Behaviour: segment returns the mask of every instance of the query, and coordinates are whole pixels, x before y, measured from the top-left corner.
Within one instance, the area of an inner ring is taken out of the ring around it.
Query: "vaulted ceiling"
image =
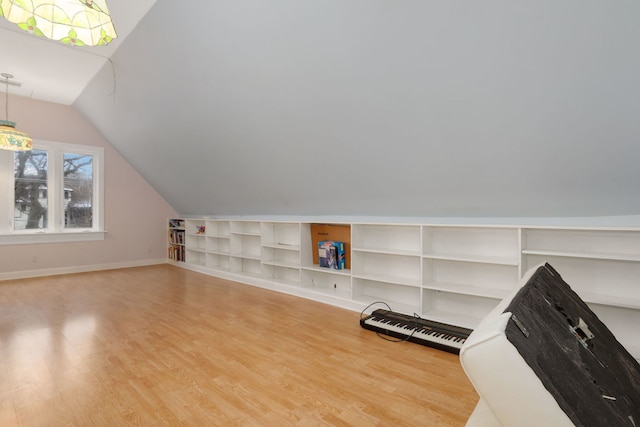
[[[573,216],[640,215],[640,80],[640,3],[632,1],[606,2],[591,0],[508,2],[498,0],[445,2],[429,0],[191,0],[187,2],[109,0],[120,37],[108,48],[84,48],[78,51],[0,27],[1,72],[11,72],[23,80],[22,95],[73,105],[182,214],[440,216]]]

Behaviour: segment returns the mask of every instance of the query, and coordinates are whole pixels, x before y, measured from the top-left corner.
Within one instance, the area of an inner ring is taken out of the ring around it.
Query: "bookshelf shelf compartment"
[[[193,264],[200,266],[206,266],[206,255],[203,251],[187,249],[184,261]]]
[[[231,241],[230,248],[232,256],[259,260],[261,257],[261,249],[259,236],[247,235],[233,235]]]
[[[351,277],[347,274],[328,274],[318,268],[313,269],[303,269],[301,272],[301,283],[302,287],[320,293],[344,299],[351,299]]]
[[[518,229],[514,227],[440,227],[430,226],[424,228],[423,237],[423,252],[425,256],[443,259],[455,259],[494,263],[506,263],[510,265],[518,265],[519,251],[519,238]]]
[[[262,247],[262,262],[266,264],[278,265],[286,267],[296,268],[300,268],[300,255],[299,251],[295,251],[285,250],[280,249],[271,247]]]
[[[277,283],[296,287],[300,286],[300,271],[297,267],[283,266],[263,263],[262,272],[262,277],[269,279]]]
[[[169,229],[173,229],[184,230],[185,228],[185,220],[181,219],[169,219]]]
[[[367,278],[373,280],[391,283],[397,283],[400,285],[407,285],[420,286],[421,280],[420,274],[421,270],[419,256],[410,256],[390,254],[382,254],[352,250],[352,273],[354,277]]]
[[[421,312],[420,299],[421,292],[419,287],[399,285],[358,278],[352,278],[353,294],[353,299],[366,305],[372,304],[378,302],[383,302],[389,305],[392,310],[408,314]]]
[[[197,235],[187,234],[186,237],[186,245],[191,249],[196,249],[204,251],[205,249],[206,243],[205,236],[203,235]]]
[[[477,296],[446,292],[438,290],[424,290],[423,294],[422,309],[422,317],[445,323],[458,325],[470,328],[474,328],[501,300],[500,298],[490,298]]]
[[[231,235],[230,230],[230,221],[219,221],[207,220],[205,223],[206,228],[206,232],[205,232],[207,236],[223,238],[230,238]]]
[[[640,287],[632,278],[640,277],[640,262],[636,263],[623,260],[588,259],[529,255],[527,259],[527,264],[533,266],[543,262],[549,262],[560,273],[563,278],[580,297],[588,303],[594,303],[605,305],[640,308]]]
[[[260,222],[256,221],[230,221],[230,230],[231,234],[241,234],[254,235],[259,236],[261,231],[260,226],[261,228]]]
[[[230,267],[232,272],[245,274],[249,276],[256,277],[261,277],[261,264],[260,259],[254,259],[242,257],[232,256],[230,258]]]
[[[356,250],[389,254],[412,255],[419,256],[421,252],[421,230],[419,225],[380,225],[368,224],[366,225],[352,225],[352,251]]]
[[[205,246],[207,251],[213,253],[218,253],[225,254],[229,255],[231,251],[231,243],[229,238],[225,237],[212,237],[206,236],[206,244]]]
[[[430,288],[430,284],[450,284],[449,289],[454,290],[458,293],[468,293],[481,296],[483,291],[487,295],[505,295],[519,285],[519,274],[517,266],[498,264],[490,264],[452,260],[431,259],[425,258],[423,262],[423,283],[424,288]],[[439,285],[437,290],[445,291],[445,285]]]
[[[265,222],[261,224],[261,236],[263,245],[266,245],[280,247],[296,247],[298,251],[300,247],[300,224],[296,223]]]
[[[640,231],[594,230],[585,229],[581,230],[537,229],[523,229],[523,252],[530,252],[534,254],[552,254],[556,256],[573,256],[587,258],[587,257],[607,259],[623,259],[627,258],[632,261],[640,261]]]
[[[214,269],[224,271],[231,271],[231,259],[229,255],[223,254],[218,254],[210,252],[206,254],[206,267]]]
[[[185,221],[182,219],[173,218],[168,220],[168,239],[167,256],[170,261],[175,262],[185,262],[186,258],[186,240]]]
[[[185,230],[187,235],[201,236],[205,236],[205,230],[206,228],[205,221],[201,220],[185,220]]]

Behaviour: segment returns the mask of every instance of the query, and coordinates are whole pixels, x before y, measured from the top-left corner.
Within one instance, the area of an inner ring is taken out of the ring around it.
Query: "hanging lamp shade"
[[[6,120],[0,120],[0,149],[16,151],[28,151],[32,150],[32,140],[26,133],[15,130],[16,123],[8,120],[9,110],[9,103],[8,99],[9,95],[8,91],[9,79],[14,77],[11,74],[5,73],[0,74],[5,80],[6,88],[5,97],[5,106]]]
[[[28,151],[32,150],[32,140],[26,133],[15,130],[15,122],[0,120],[0,149],[16,151]]]
[[[81,46],[86,45],[91,46],[106,45],[114,39],[117,35],[107,7],[106,0],[0,0],[0,16],[4,16],[7,20],[16,24],[25,31],[70,45]]]

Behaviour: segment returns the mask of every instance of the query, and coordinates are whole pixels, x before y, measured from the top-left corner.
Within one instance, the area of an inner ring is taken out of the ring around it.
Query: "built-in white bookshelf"
[[[475,225],[337,222],[350,227],[350,250],[347,256],[351,268],[345,271],[321,268],[313,262],[312,223],[305,221],[254,220],[205,218],[170,219],[169,234],[170,262],[196,271],[356,310],[377,302],[388,304],[393,310],[451,324],[472,328],[510,292],[519,286],[521,278],[527,270],[548,261],[602,319],[631,353],[640,359],[640,336],[635,327],[640,321],[640,229],[628,227],[610,228]],[[171,248],[183,247],[184,261],[171,256]]]

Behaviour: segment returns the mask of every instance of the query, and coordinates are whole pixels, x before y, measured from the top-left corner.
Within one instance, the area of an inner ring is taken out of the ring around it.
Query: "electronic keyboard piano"
[[[360,325],[365,329],[373,331],[400,339],[446,351],[451,353],[458,354],[462,345],[470,334],[472,330],[465,328],[446,324],[382,309],[377,309],[371,314],[360,319]]]

